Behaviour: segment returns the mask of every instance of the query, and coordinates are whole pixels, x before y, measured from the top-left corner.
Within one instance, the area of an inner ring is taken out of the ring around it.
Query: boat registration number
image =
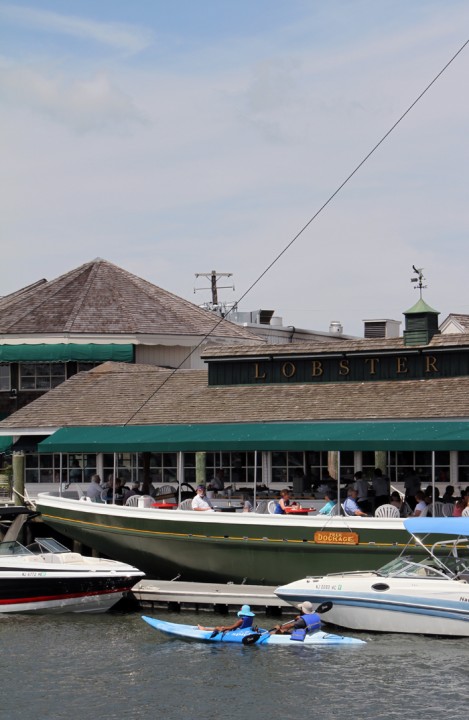
[[[358,533],[352,532],[319,531],[314,532],[314,541],[319,544],[331,544],[354,545],[359,544],[359,538]]]

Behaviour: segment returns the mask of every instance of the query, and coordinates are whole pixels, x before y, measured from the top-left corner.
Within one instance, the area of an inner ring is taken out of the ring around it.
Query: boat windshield
[[[449,579],[443,567],[439,567],[433,558],[426,558],[417,562],[413,561],[411,557],[399,557],[379,569],[379,574],[384,577],[396,577],[437,578],[442,578]],[[452,576],[454,573],[448,568],[448,574]]]
[[[16,541],[7,541],[3,542],[0,542],[0,555],[7,556],[16,555],[32,555],[33,553],[23,545]]]
[[[60,542],[53,538],[36,538],[35,542],[27,546],[29,550],[35,554],[54,553],[67,553],[71,552],[68,548],[61,544]]]
[[[24,546],[17,541],[10,541],[0,542],[0,555],[6,556],[17,555],[34,555],[52,553],[70,553],[69,549],[53,538],[37,538],[34,543]]]

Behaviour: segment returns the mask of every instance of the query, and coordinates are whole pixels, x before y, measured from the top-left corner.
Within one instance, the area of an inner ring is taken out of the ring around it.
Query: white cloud
[[[80,133],[95,130],[125,130],[133,124],[143,122],[143,117],[134,105],[130,97],[118,88],[104,71],[98,71],[93,75],[85,79],[70,79],[63,76],[57,77],[33,67],[0,62],[0,88],[5,98],[17,105],[24,106],[49,116],[55,121],[64,124]]]
[[[3,3],[0,7],[0,18],[20,26],[37,30],[61,34],[92,41],[129,53],[137,53],[148,47],[152,42],[153,34],[145,28],[112,22],[98,22],[71,15],[64,15],[44,10],[40,10],[30,7],[21,7]]]

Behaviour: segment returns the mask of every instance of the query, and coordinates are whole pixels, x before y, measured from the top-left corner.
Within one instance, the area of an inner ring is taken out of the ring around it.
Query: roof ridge
[[[87,263],[50,281],[47,281],[42,285],[51,287],[55,284],[61,281],[60,287],[57,289],[56,293],[52,293],[52,297],[63,289],[63,283],[64,279],[67,279],[65,284],[68,284],[68,279],[73,275],[73,279],[88,266],[93,263]],[[35,310],[41,306],[43,300],[41,297],[40,301],[35,304],[28,306],[23,314],[13,319],[11,324],[16,324],[29,315]],[[23,300],[23,295],[17,296]],[[7,324],[6,327],[7,329],[11,326]]]
[[[83,305],[92,285],[97,272],[97,265],[104,261],[98,257],[97,259],[87,264],[93,266],[89,274],[84,287],[84,291],[75,304],[73,309],[67,322],[64,329],[68,332],[72,332],[74,322],[80,309]]]

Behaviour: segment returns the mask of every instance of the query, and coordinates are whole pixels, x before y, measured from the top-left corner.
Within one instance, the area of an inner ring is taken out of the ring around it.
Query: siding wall
[[[172,368],[179,367],[180,363],[183,362],[182,368],[187,369],[198,369],[205,368],[206,364],[200,359],[200,352],[202,348],[198,348],[191,356],[188,360],[184,360],[192,349],[187,347],[159,345],[155,346],[141,345],[135,346],[135,363],[142,364],[158,365]]]

